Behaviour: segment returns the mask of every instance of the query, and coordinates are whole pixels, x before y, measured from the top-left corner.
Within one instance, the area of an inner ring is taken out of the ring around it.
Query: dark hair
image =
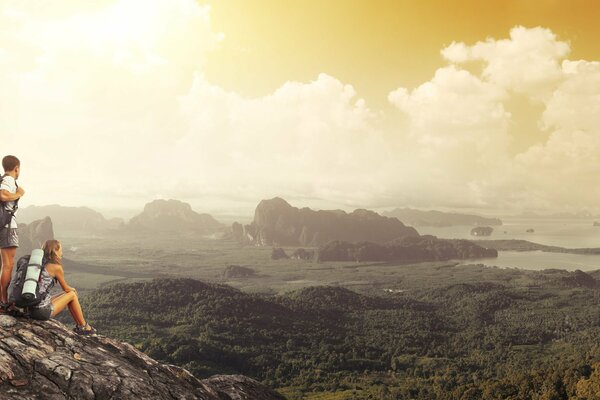
[[[20,160],[16,157],[12,155],[6,155],[2,160],[2,165],[4,169],[5,172],[13,171],[17,166],[20,166]]]

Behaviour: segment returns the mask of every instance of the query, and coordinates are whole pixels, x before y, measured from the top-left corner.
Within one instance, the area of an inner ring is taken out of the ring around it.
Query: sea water
[[[525,240],[539,244],[569,248],[589,248],[600,247],[600,227],[593,226],[593,220],[581,219],[544,219],[522,218],[504,218],[502,226],[495,226],[492,235],[485,237],[476,237],[469,235],[473,226],[433,227],[420,227],[416,228],[420,234],[428,234],[443,238],[490,240],[512,239]],[[500,251],[497,258],[469,260],[469,264],[474,262],[503,267],[513,267],[538,270],[548,268],[557,268],[571,270],[579,269],[584,271],[588,271],[600,269],[600,255],[585,255],[562,253],[553,253],[537,251],[518,252],[514,251]],[[532,228],[534,232],[526,232]]]

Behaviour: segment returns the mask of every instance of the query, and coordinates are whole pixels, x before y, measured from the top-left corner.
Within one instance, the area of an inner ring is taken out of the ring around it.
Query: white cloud
[[[27,190],[26,204],[85,204],[103,208],[138,207],[155,197],[171,197],[191,201],[199,209],[252,208],[260,199],[277,195],[307,200],[309,206],[325,198],[328,206],[463,205],[490,207],[536,204],[543,207],[595,206],[600,198],[593,181],[600,171],[598,160],[600,114],[598,62],[564,60],[570,47],[547,29],[516,27],[507,39],[491,39],[471,45],[455,42],[441,52],[449,63],[441,67],[430,80],[413,89],[397,88],[388,95],[407,123],[388,130],[383,122],[390,116],[370,110],[352,86],[322,72],[309,82],[288,81],[266,96],[248,98],[207,81],[202,71],[205,57],[225,37],[211,28],[209,8],[191,0],[103,0],[90,9],[73,0],[51,2],[11,2],[0,9],[0,138],[4,151],[19,155],[23,162],[22,184]],[[545,105],[539,125],[548,132],[549,140],[515,156],[509,152],[514,122],[506,104],[516,92]],[[482,73],[469,72],[464,63],[482,62]]]
[[[411,91],[401,88],[392,91],[388,99],[408,117],[410,134],[417,143],[414,153],[426,161],[428,187],[437,187],[438,191],[430,190],[424,194],[430,203],[457,203],[461,197],[467,204],[492,207],[584,208],[597,209],[600,193],[595,182],[600,173],[600,95],[599,62],[563,60],[570,51],[569,43],[559,40],[549,29],[516,27],[511,30],[509,39],[491,39],[471,45],[455,42],[441,51],[450,65],[439,69],[431,80]],[[506,107],[515,95],[523,95],[544,105],[544,111],[538,118],[539,127],[547,132],[549,138],[546,142],[532,146],[520,154],[510,154],[509,145],[512,140],[520,140],[511,132],[514,122]],[[481,73],[477,76],[467,71],[472,66],[462,64],[475,61],[483,63]]]
[[[563,81],[554,91],[547,104],[541,120],[543,127],[551,131],[551,135],[546,143],[534,146],[516,157],[520,170],[527,174],[530,182],[529,189],[539,202],[548,203],[568,204],[578,207],[595,207],[600,197],[600,189],[597,184],[600,173],[600,102],[600,62],[575,61],[564,61],[562,66],[565,76]]]
[[[519,26],[511,29],[509,39],[496,40],[489,38],[485,41],[469,46],[463,43],[454,42],[440,53],[449,61],[460,64],[469,61],[479,61],[484,62],[483,77],[489,81],[507,89],[543,97],[548,94],[548,90],[562,78],[562,71],[559,62],[570,53],[569,43],[558,40],[555,34],[551,30],[539,27],[535,28],[527,28]]]

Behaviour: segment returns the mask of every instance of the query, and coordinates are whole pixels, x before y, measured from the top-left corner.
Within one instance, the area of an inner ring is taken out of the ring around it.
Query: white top
[[[6,175],[3,179],[0,186],[0,190],[6,190],[11,193],[16,193],[17,189],[15,180],[12,176]],[[7,210],[12,211],[14,207],[15,201],[9,201],[2,204]],[[14,215],[11,221],[10,228],[18,228],[17,222]]]

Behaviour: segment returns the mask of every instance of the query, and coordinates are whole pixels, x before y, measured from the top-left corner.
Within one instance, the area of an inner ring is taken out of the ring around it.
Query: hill
[[[457,271],[467,267],[446,267],[413,272],[420,278],[408,281],[403,292],[358,293],[342,287],[313,287],[276,295],[250,295],[226,286],[185,279],[165,279],[142,283],[111,285],[84,297],[84,306],[94,324],[112,335],[129,340],[149,355],[163,362],[179,364],[201,378],[215,374],[245,374],[296,398],[308,398],[319,393],[322,398],[385,399],[407,398],[444,400],[474,398],[496,399],[515,398],[567,398],[560,393],[571,393],[573,398],[587,398],[600,372],[597,351],[599,343],[598,310],[600,299],[596,280],[588,274],[559,271],[518,271],[487,268],[484,276],[491,279],[451,284]]]
[[[478,225],[494,225],[492,226],[502,225],[502,221],[497,218],[490,218],[477,215],[456,213],[443,212],[434,210],[426,211],[407,208],[398,208],[381,214],[385,216],[397,218],[404,223],[410,226],[418,227],[422,226],[443,227],[462,225],[467,225],[471,226]]]
[[[193,399],[211,400],[238,399],[251,400],[256,399],[279,400],[284,398],[267,387],[245,376],[215,376],[205,380],[199,380],[183,369],[172,365],[162,364],[144,354],[131,345],[100,335],[85,337],[74,334],[58,321],[36,321],[0,315],[0,398],[8,400],[29,398],[44,399]]]
[[[351,214],[340,210],[313,210],[306,207],[300,209],[292,206],[282,198],[276,197],[269,200],[262,200],[256,208],[253,223],[243,226],[234,222],[232,227],[233,237],[242,242],[259,245],[319,246],[333,240],[343,240],[352,242],[369,240],[380,244],[399,237],[410,236],[419,236],[414,228],[408,227],[396,219],[384,217],[372,211],[361,209],[354,210]]]
[[[36,220],[43,219],[47,216],[51,218],[54,224],[54,228],[58,234],[65,232],[89,232],[93,233],[118,229],[123,226],[124,222],[121,218],[106,219],[101,213],[87,207],[72,207],[57,205],[53,205],[37,206],[33,205],[19,209],[17,216],[19,221],[28,224]]]
[[[159,199],[146,204],[143,211],[139,214],[133,217],[125,227],[130,230],[137,230],[159,232],[167,231],[171,232],[176,231],[182,231],[195,232],[205,234],[209,234],[220,232],[224,229],[224,225],[219,222],[209,214],[203,214],[195,212],[188,203],[172,199],[168,200]]]

